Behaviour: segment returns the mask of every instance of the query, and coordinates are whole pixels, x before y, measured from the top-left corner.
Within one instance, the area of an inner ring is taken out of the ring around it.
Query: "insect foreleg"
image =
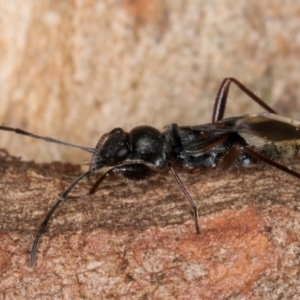
[[[32,247],[30,255],[30,266],[33,267],[35,259],[38,242],[39,242],[41,235],[45,229],[51,217],[61,202],[67,199],[67,196],[70,191],[76,186],[79,181],[93,173],[95,171],[87,171],[77,178],[64,192],[60,195],[58,200],[55,204],[47,214],[42,224],[41,224],[40,228],[35,237]]]

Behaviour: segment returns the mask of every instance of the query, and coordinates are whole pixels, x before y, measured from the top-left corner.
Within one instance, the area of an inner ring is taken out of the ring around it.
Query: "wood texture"
[[[299,37],[300,19],[300,1],[244,1],[226,0],[221,2],[214,0],[109,0],[105,1],[93,0],[64,1],[38,0],[23,1],[22,0],[0,1],[0,40],[1,46],[0,67],[0,123],[59,139],[92,147],[104,133],[118,126],[128,130],[135,126],[145,124],[159,128],[175,122],[181,125],[201,124],[210,121],[213,103],[217,90],[224,77],[234,76],[259,95],[282,114],[300,120],[299,81],[300,41]],[[38,141],[16,138],[3,133],[0,139],[0,147],[8,149],[14,155],[43,162],[57,160],[80,163],[88,158],[81,152],[70,153],[68,149],[51,145],[45,146]],[[239,115],[262,111],[257,106],[244,99],[243,94],[232,92],[228,115]]]
[[[1,238],[0,257],[0,299],[189,299],[279,299],[298,298],[300,294],[299,286],[300,244],[299,180],[275,170],[263,167],[250,168],[246,170],[234,169],[221,173],[203,170],[199,175],[183,176],[183,180],[199,206],[201,234],[196,235],[189,205],[173,181],[169,172],[141,184],[126,183],[118,178],[109,178],[94,196],[86,199],[67,201],[61,205],[53,217],[40,243],[34,268],[29,268],[29,253],[34,236],[46,213],[55,202],[57,197],[80,172],[80,167],[62,163],[40,164],[22,161],[2,151],[0,158],[1,177],[0,216],[0,234]],[[91,185],[92,178],[78,186],[74,193],[82,193]]]

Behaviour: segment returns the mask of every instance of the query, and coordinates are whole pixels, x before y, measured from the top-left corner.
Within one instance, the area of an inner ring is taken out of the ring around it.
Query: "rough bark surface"
[[[39,164],[32,162],[23,162],[2,150],[0,160],[1,175],[0,218],[0,236],[1,240],[0,255],[0,299],[226,299],[295,299],[300,297],[299,256],[300,242],[299,181],[278,171],[263,167],[257,167],[244,170],[234,169],[221,173],[203,170],[201,174],[183,176],[184,182],[199,206],[201,234],[196,235],[189,205],[168,172],[142,184],[126,183],[119,178],[109,178],[95,195],[86,199],[67,201],[58,208],[40,242],[35,267],[29,268],[29,253],[34,236],[46,213],[55,202],[57,197],[80,172],[80,167],[61,163]],[[73,193],[83,193],[91,184],[92,178],[79,184]]]

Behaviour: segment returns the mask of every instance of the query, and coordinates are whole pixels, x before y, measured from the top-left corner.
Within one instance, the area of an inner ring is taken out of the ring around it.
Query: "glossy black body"
[[[105,167],[114,167],[117,173],[126,178],[137,181],[145,179],[167,167],[169,163],[180,170],[187,171],[197,168],[206,167],[215,167],[219,161],[233,145],[238,144],[243,146],[247,145],[246,141],[236,132],[231,129],[224,127],[217,127],[212,124],[192,127],[180,127],[176,124],[171,124],[161,132],[154,128],[149,126],[142,126],[136,127],[128,133],[119,128],[117,128],[108,133],[103,142],[96,149],[90,164],[90,170],[93,171]],[[214,142],[218,141],[223,137],[227,137],[223,141],[213,145]]]

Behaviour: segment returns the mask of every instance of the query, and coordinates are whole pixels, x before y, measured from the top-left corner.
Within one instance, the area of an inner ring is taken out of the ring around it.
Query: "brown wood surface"
[[[224,77],[236,77],[283,115],[300,120],[299,81],[300,41],[299,37],[300,19],[300,1],[247,1],[225,0],[221,1],[203,0],[94,0],[72,1],[34,0],[26,1],[10,0],[0,2],[0,67],[0,123],[62,140],[93,147],[102,135],[117,126],[128,130],[137,125],[152,125],[160,129],[171,123],[186,125],[202,124],[210,121],[214,100],[219,86]],[[68,149],[54,145],[45,146],[39,141],[23,138],[12,138],[10,134],[2,133],[0,139],[0,148],[8,149],[11,154],[41,162],[57,160],[79,163],[87,159],[83,152],[77,152],[71,155]],[[234,89],[230,95],[228,117],[263,111]]]
[[[62,163],[38,164],[31,162],[24,162],[2,151],[0,158],[1,182],[0,213],[0,299],[226,299],[295,299],[300,297],[299,257],[300,243],[299,180],[270,168],[260,167],[250,168],[246,170],[234,169],[221,173],[203,170],[201,174],[182,177],[188,189],[194,197],[199,207],[201,234],[196,236],[190,207],[168,172],[141,184],[127,183],[119,178],[109,178],[95,195],[86,199],[67,201],[61,205],[51,220],[38,248],[36,263],[33,269],[29,267],[29,253],[34,236],[47,212],[55,202],[57,197],[80,172],[80,167]],[[92,184],[92,178],[80,184],[74,193],[82,193]]]

